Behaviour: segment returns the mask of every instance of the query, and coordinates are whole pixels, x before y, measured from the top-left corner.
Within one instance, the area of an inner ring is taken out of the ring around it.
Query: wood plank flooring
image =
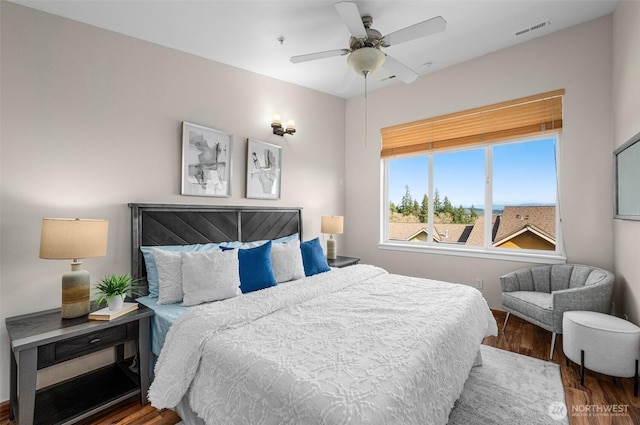
[[[585,372],[585,387],[580,385],[579,367],[573,363],[567,367],[562,349],[562,338],[558,336],[553,362],[560,365],[562,378],[565,391],[570,425],[640,425],[640,397],[633,397],[633,379],[614,378],[589,371]],[[483,343],[494,347],[537,358],[547,361],[550,348],[551,334],[512,315],[504,335],[501,330],[497,337],[487,337]],[[173,425],[181,421],[173,411],[155,409],[149,405],[141,407],[136,399],[132,399],[82,423],[82,425]],[[8,420],[7,403],[1,403],[0,408],[0,425],[14,425],[13,421]],[[506,314],[499,311],[493,311],[500,330]],[[611,413],[611,409],[615,409],[618,413]]]
[[[558,335],[555,347],[553,362],[560,365],[570,425],[640,425],[640,397],[633,397],[633,378],[615,378],[585,370],[585,386],[580,385],[579,365],[572,363],[566,367],[566,358],[562,350],[562,335]],[[502,332],[502,326],[506,313],[499,311],[492,311],[500,330],[498,337],[486,337],[483,344],[548,361],[548,357],[551,344],[551,333],[516,317],[512,314],[504,334]],[[611,413],[613,409],[616,413]]]

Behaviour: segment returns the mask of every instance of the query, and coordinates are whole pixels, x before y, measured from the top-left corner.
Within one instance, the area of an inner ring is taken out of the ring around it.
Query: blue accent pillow
[[[269,241],[264,244],[254,248],[242,249],[238,250],[239,269],[240,279],[240,288],[242,293],[247,293],[273,286],[277,284],[276,280],[273,273],[271,261],[271,248],[272,242]]]
[[[151,297],[159,297],[159,283],[158,272],[155,257],[152,252],[151,249],[155,248],[167,251],[183,251],[187,252],[210,251],[215,251],[220,249],[218,244],[211,243],[207,244],[179,245],[153,246],[141,246],[140,249],[143,255],[147,272],[147,279],[149,295]]]
[[[318,237],[309,241],[300,243],[300,246],[302,257],[305,274],[308,277],[323,272],[330,271],[330,268],[325,257]]]

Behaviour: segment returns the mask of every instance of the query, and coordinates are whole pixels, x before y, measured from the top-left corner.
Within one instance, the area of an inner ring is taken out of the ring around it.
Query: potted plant
[[[95,288],[99,297],[96,302],[96,306],[100,306],[104,300],[108,304],[109,310],[114,311],[121,309],[123,305],[125,297],[128,291],[136,292],[137,288],[134,282],[129,274],[124,274],[120,275],[114,274],[103,277]]]

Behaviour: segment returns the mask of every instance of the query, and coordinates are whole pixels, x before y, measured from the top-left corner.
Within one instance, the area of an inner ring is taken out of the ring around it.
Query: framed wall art
[[[183,121],[182,136],[182,180],[181,191],[182,195],[225,197],[231,197],[231,181],[232,135],[221,131]]]
[[[281,167],[282,155],[280,146],[249,138],[247,146],[247,188],[246,197],[257,199],[280,199],[281,183]]]
[[[624,144],[614,151],[614,168],[615,172],[614,203],[614,218],[618,219],[635,220],[640,220],[640,166],[640,133],[638,133]]]

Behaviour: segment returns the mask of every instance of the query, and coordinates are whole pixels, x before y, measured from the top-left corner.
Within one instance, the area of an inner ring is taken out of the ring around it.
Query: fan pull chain
[[[365,112],[364,117],[364,128],[365,144],[365,148],[369,147],[368,146],[368,111],[367,90],[367,78],[368,72],[364,71],[366,72],[363,72],[364,76],[365,84],[364,103],[365,102],[364,108]]]

